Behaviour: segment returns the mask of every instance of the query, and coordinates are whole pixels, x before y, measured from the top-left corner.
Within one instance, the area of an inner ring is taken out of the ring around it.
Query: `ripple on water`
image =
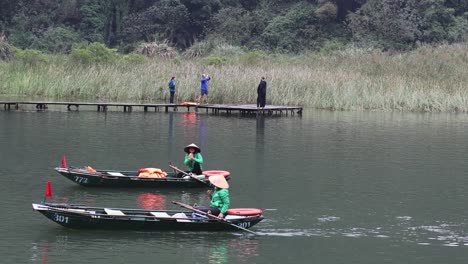
[[[396,219],[402,221],[409,221],[413,218],[410,216],[397,216]]]
[[[362,228],[358,227],[344,228],[336,228],[332,227],[328,228],[304,229],[263,229],[257,230],[258,233],[269,236],[296,237],[347,237],[359,239],[360,238],[379,238],[386,239],[390,238],[420,245],[437,245],[451,247],[462,246],[468,246],[468,238],[462,233],[464,229],[461,225],[443,223],[439,225],[429,225],[405,227],[398,225],[389,227],[385,226],[372,228]],[[338,217],[325,216],[320,218],[320,222],[340,221]],[[402,217],[403,220],[408,220],[412,217]]]
[[[317,218],[319,222],[335,222],[340,220],[340,217],[332,216],[323,216],[318,218]]]

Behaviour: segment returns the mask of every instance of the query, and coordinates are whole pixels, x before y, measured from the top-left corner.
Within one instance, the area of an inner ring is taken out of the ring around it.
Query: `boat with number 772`
[[[201,175],[197,175],[185,172],[170,163],[169,166],[172,170],[167,172],[159,168],[142,168],[131,171],[117,170],[95,169],[90,166],[77,167],[67,166],[66,158],[63,154],[60,168],[56,166],[55,171],[72,181],[82,186],[97,187],[142,187],[147,188],[196,187],[203,187],[210,186],[208,178],[213,175],[223,175],[227,181],[230,179],[230,172],[223,170],[205,170]]]

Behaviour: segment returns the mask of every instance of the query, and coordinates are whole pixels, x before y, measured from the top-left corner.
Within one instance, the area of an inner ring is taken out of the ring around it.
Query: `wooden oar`
[[[180,202],[174,201],[172,203],[180,205],[180,206],[190,210],[197,213],[204,215],[210,218],[218,220],[220,222],[224,223],[242,230],[253,234],[258,235],[257,233],[242,227],[234,224],[227,220],[208,213],[197,209],[189,205],[184,204]]]
[[[199,182],[204,184],[205,185],[209,187],[211,187],[212,186],[208,183],[202,180],[190,173],[184,172],[186,171],[181,170],[175,166],[171,164],[173,163],[171,162],[169,162],[169,167],[170,167],[176,171],[183,173],[183,174],[192,178]]]

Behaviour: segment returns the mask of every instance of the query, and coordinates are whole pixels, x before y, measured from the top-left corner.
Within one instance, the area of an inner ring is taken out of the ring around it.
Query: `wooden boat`
[[[165,172],[165,175],[158,174],[150,175],[142,175],[141,169],[133,171],[127,171],[107,170],[95,169],[88,167],[76,168],[78,167],[56,167],[55,170],[68,179],[82,186],[107,187],[147,187],[152,188],[165,187],[205,187],[210,185],[208,178],[210,175],[221,174],[225,176],[228,181],[230,178],[230,174],[228,171],[220,170],[208,170],[203,172],[203,175],[190,175],[184,172],[185,176],[181,178],[177,176],[177,170]],[[176,167],[172,167],[180,171]]]
[[[54,222],[68,228],[81,229],[133,230],[158,230],[162,231],[173,230],[200,231],[222,231],[243,230],[254,234],[254,232],[246,229],[255,225],[264,219],[262,214],[262,210],[254,208],[239,208],[229,209],[225,218],[221,219],[207,213],[201,212],[190,206],[175,202],[173,202],[191,210],[187,211],[171,210],[155,210],[133,209],[91,207],[76,205],[43,202],[32,204],[33,209],[39,212]]]

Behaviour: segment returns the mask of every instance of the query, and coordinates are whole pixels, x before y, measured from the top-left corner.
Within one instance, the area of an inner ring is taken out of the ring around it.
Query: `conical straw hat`
[[[229,184],[228,183],[223,175],[211,175],[213,176],[209,176],[209,181],[215,186],[219,188],[225,189],[229,188]]]
[[[193,143],[189,145],[184,148],[184,151],[187,153],[189,153],[189,148],[193,147],[195,149],[195,153],[197,153],[201,152],[200,148],[196,145]]]

